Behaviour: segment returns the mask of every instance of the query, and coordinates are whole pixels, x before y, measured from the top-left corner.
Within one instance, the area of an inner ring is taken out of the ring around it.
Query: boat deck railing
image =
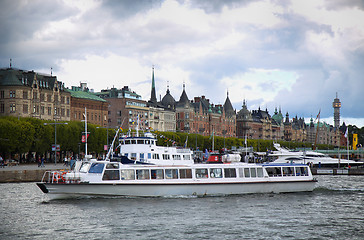
[[[69,173],[68,171],[62,170],[60,171],[46,171],[43,176],[42,178],[42,182],[49,183],[76,183],[80,182],[80,177],[75,175],[77,174],[75,173]]]

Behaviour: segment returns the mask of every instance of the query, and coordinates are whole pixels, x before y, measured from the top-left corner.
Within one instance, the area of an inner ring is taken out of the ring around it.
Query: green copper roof
[[[65,90],[71,93],[71,97],[85,99],[98,101],[105,102],[107,101],[97,96],[93,93],[85,91],[74,91],[69,89]]]
[[[0,78],[0,85],[5,86],[21,86],[23,85],[19,79],[17,75],[19,74],[16,70],[10,69],[5,70],[7,71],[1,71]]]

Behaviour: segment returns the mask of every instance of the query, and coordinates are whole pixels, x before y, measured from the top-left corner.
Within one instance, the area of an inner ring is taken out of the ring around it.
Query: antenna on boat
[[[116,138],[117,137],[121,127],[119,127],[115,135],[111,145],[107,154],[105,160],[109,160],[110,162],[110,156],[113,151],[114,145]]]

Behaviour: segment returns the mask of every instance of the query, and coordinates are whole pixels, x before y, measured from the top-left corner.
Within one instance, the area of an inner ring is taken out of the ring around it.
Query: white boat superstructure
[[[165,165],[146,165],[130,164],[126,165],[119,162],[91,160],[80,163],[79,169],[71,172],[64,172],[50,171],[45,173],[42,182],[37,183],[38,187],[52,199],[74,197],[86,195],[97,196],[136,196],[147,197],[170,196],[209,196],[254,193],[269,193],[296,192],[313,191],[316,181],[313,177],[309,167],[302,164],[252,164],[242,163],[220,164]]]
[[[194,163],[193,158],[193,152],[189,149],[180,147],[170,146],[157,146],[157,140],[153,134],[148,132],[141,137],[137,136],[133,137],[129,136],[121,136],[119,139],[119,146],[121,154],[117,156],[123,164],[144,164],[165,165],[163,164],[172,165],[188,165]]]
[[[332,167],[345,166],[353,166],[362,165],[362,162],[357,162],[352,160],[342,159],[333,158],[325,154],[312,151],[291,151],[282,147],[278,143],[274,143],[274,146],[277,150],[267,156],[274,157],[278,158],[272,162],[277,163],[290,163],[309,164],[312,166]]]

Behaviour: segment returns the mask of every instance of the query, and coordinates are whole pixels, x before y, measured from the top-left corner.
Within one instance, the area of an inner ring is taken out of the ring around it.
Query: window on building
[[[4,113],[5,111],[5,104],[2,102],[0,102],[0,113]]]
[[[25,104],[23,106],[23,113],[26,114],[28,113],[28,106],[29,105]]]
[[[10,90],[9,93],[9,98],[16,98],[16,91],[12,90]]]
[[[28,99],[28,91],[24,90],[23,93],[23,99]]]
[[[4,99],[4,97],[5,95],[3,90],[1,90],[0,93],[0,99]]]
[[[10,113],[15,113],[16,111],[16,104],[15,103],[11,103],[10,106]]]

